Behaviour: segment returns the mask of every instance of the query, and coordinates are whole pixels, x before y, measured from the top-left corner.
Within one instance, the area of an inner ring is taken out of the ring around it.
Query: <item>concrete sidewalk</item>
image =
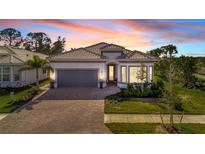
[[[159,114],[104,114],[104,123],[160,123],[162,122]],[[205,124],[205,115],[184,115],[182,121],[182,123],[196,123]],[[170,115],[168,114],[164,114],[162,115],[164,123],[169,123],[170,121]],[[175,123],[179,123],[181,115],[174,115],[174,121]]]

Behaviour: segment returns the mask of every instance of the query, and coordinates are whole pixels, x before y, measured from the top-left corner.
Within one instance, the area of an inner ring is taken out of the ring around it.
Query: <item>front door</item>
[[[111,64],[113,65],[108,65],[108,81],[110,82],[114,82],[115,78],[115,65]]]

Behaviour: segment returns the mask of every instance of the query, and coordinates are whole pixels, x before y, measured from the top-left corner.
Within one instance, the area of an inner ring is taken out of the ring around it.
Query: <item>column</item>
[[[13,67],[15,66],[10,66],[10,81],[13,82],[14,80],[14,68]]]
[[[150,67],[151,66],[147,65],[147,81],[150,82]]]
[[[129,83],[129,67],[130,66],[126,65],[126,82]]]

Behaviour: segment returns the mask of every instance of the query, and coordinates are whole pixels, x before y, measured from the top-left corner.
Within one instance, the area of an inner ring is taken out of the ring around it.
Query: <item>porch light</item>
[[[99,74],[99,78],[100,80],[104,80],[104,74],[102,70],[101,70]]]

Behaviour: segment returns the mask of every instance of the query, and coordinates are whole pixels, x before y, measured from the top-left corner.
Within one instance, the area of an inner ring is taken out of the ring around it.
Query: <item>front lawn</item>
[[[155,124],[149,123],[151,124],[145,123],[109,123],[111,124],[106,124],[106,125],[113,133],[118,134],[156,134],[160,132],[157,132],[157,127],[161,124]],[[205,124],[181,124],[181,133],[184,134],[205,134]]]
[[[0,91],[0,113],[9,113],[15,110],[18,105],[21,105],[19,104],[14,104],[10,103],[10,92],[8,90],[4,91],[3,91],[4,90]],[[33,93],[34,89],[35,88],[29,87],[28,88],[24,88],[20,90],[15,90],[14,93],[14,100],[22,100],[22,98],[29,95]],[[45,79],[47,80],[44,80],[40,82],[40,86],[43,86],[49,83],[49,79]]]
[[[165,106],[163,103],[146,103],[141,101],[135,100],[137,101],[129,100],[124,100],[118,103],[110,103],[107,101],[106,100],[105,107],[105,113],[131,113],[142,114],[157,113],[161,112],[162,113],[169,113],[169,111]],[[195,89],[189,89],[176,86],[174,89],[183,100],[183,102],[182,102],[185,113],[186,114],[205,114],[205,92]],[[177,112],[179,111],[174,111]]]

